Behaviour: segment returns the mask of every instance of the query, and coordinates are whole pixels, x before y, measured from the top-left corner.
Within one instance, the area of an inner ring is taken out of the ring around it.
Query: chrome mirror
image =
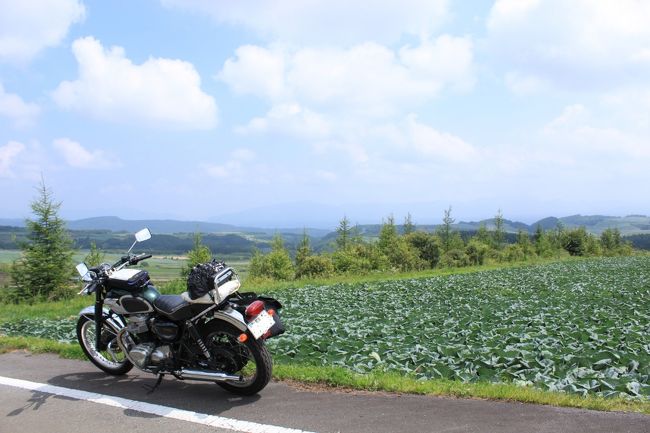
[[[142,242],[147,240],[151,238],[151,233],[149,229],[148,228],[144,228],[136,233],[135,236],[137,242]]]

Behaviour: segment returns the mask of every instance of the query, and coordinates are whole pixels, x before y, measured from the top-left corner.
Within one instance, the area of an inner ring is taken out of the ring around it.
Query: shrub
[[[468,260],[469,264],[474,265],[483,265],[488,252],[491,249],[488,245],[476,239],[471,239],[468,243],[465,250]]]
[[[468,257],[463,250],[459,249],[453,249],[443,254],[440,260],[440,266],[449,268],[466,266],[470,263]]]
[[[334,266],[331,258],[327,256],[306,256],[296,268],[296,278],[305,278],[328,277],[334,273]]]
[[[416,250],[419,258],[423,261],[431,268],[435,268],[440,260],[441,241],[436,235],[419,231],[421,232],[413,232],[405,236],[406,241]]]

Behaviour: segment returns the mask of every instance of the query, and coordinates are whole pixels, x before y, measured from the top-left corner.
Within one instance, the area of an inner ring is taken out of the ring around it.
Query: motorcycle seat
[[[201,297],[192,300],[188,292],[186,292],[188,291],[184,292],[180,295],[187,303],[194,304],[214,304],[215,302],[213,297],[211,297],[209,293],[207,293]]]
[[[188,306],[188,304],[182,296],[178,295],[159,295],[155,300],[153,304],[156,309],[161,312],[167,315],[172,315],[184,307]]]

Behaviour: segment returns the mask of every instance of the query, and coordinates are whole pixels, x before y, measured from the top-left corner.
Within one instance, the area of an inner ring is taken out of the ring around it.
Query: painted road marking
[[[256,433],[310,433],[300,430],[239,420],[218,416],[200,413],[118,397],[56,386],[34,382],[0,376],[0,385],[47,393],[119,408],[127,409],[168,418],[190,422],[239,432]]]

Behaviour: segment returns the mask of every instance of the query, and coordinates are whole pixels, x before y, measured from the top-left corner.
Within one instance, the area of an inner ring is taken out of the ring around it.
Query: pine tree
[[[494,239],[495,247],[499,250],[503,248],[505,241],[505,237],[504,220],[503,215],[501,210],[499,209],[494,219],[495,226]]]
[[[202,243],[202,239],[200,233],[194,233],[194,240],[193,249],[188,252],[187,255],[188,258],[185,267],[181,271],[181,276],[185,278],[188,276],[193,267],[200,263],[204,263],[208,262],[212,260],[212,254],[210,250],[207,246]]]
[[[416,228],[415,224],[413,223],[411,214],[407,212],[407,217],[406,215],[405,219],[403,227],[403,231],[404,235],[407,235],[414,232]]]
[[[349,219],[345,215],[339,223],[337,230],[337,234],[336,245],[339,250],[344,250],[350,245],[353,234]]]
[[[451,250],[453,241],[452,237],[453,233],[452,225],[454,224],[455,220],[451,217],[451,213],[452,209],[450,205],[450,207],[444,211],[443,224],[437,231],[442,243],[442,248],[444,253],[445,253]]]
[[[96,243],[92,240],[90,247],[91,247],[89,252],[84,259],[84,263],[89,267],[94,267],[100,265],[104,260],[105,256],[97,247]]]
[[[62,203],[54,201],[52,191],[46,187],[43,179],[37,190],[39,195],[30,205],[35,218],[26,220],[27,242],[21,246],[23,256],[12,264],[11,277],[16,287],[15,296],[16,301],[27,300],[31,302],[40,299],[59,297],[65,295],[66,290],[70,285],[70,279],[73,274],[74,268],[72,260],[72,241],[66,229],[65,221],[57,215]]]
[[[306,231],[303,231],[303,236],[299,244],[298,248],[296,252],[296,267],[299,268],[303,264],[307,257],[311,256],[311,248],[309,236],[307,235]]]

